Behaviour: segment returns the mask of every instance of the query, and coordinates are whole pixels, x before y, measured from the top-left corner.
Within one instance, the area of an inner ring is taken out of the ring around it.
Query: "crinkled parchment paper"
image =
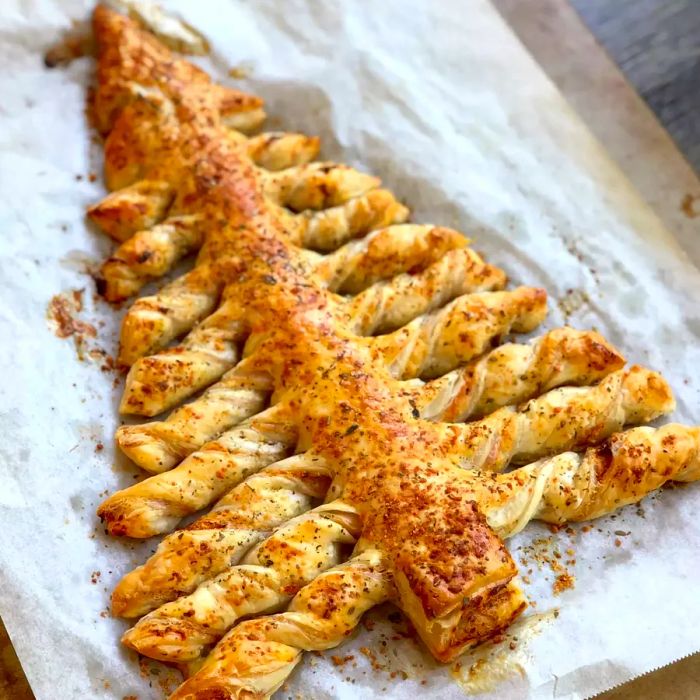
[[[674,239],[633,191],[485,0],[450,2],[225,2],[183,2],[177,8],[211,41],[212,55],[201,63],[225,82],[229,68],[245,64],[251,75],[238,83],[265,96],[271,116],[269,125],[321,134],[326,154],[375,173],[414,208],[416,220],[458,226],[474,239],[476,248],[509,272],[513,281],[545,286],[551,298],[548,328],[569,321],[578,327],[596,327],[635,360],[664,372],[678,394],[677,421],[699,421],[700,275]],[[136,545],[104,537],[93,511],[104,494],[133,482],[137,475],[112,447],[120,392],[98,349],[114,353],[119,315],[93,299],[93,285],[84,268],[107,253],[111,244],[84,224],[83,209],[102,195],[100,149],[86,125],[83,105],[93,66],[89,58],[49,71],[42,65],[43,52],[72,20],[88,16],[87,0],[5,0],[1,7],[0,74],[0,288],[1,418],[0,423],[0,610],[38,699],[162,697],[165,672],[139,664],[117,642],[124,625],[107,617],[108,594],[118,577],[145,558],[154,542]],[[669,489],[612,519],[553,535],[536,524],[510,543],[537,607],[499,647],[462,660],[461,675],[489,697],[585,697],[699,648],[700,486]],[[412,640],[391,640],[399,628],[380,610],[374,625],[335,653],[348,660],[309,655],[280,697],[462,697],[450,669],[436,667]],[[46,308],[55,293],[85,288],[80,318],[96,327],[96,338],[87,336],[78,361],[74,339],[57,339],[46,322]],[[539,570],[532,549],[575,575],[576,587],[553,596],[551,566]]]

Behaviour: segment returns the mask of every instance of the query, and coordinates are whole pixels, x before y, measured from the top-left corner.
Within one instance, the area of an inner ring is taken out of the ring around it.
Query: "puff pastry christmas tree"
[[[176,56],[133,21],[100,6],[93,17],[99,53],[94,119],[105,136],[105,176],[112,193],[88,211],[93,221],[121,245],[101,269],[100,290],[111,301],[123,300],[165,273],[186,255],[198,252],[193,271],[132,304],[123,322],[119,359],[130,367],[121,411],[150,417],[174,408],[161,420],[119,428],[117,440],[124,453],[154,475],[108,498],[98,510],[111,533],[143,538],[173,531],[183,517],[213,506],[192,524],[167,536],[147,563],[125,576],[113,594],[113,613],[141,619],[124,635],[124,643],[151,657],[199,668],[171,697],[181,699],[268,697],[283,683],[306,650],[326,649],[342,642],[369,608],[388,599],[406,611],[433,656],[444,662],[505,629],[527,606],[504,540],[534,519],[557,524],[597,517],[638,499],[667,481],[700,479],[700,430],[677,425],[619,431],[670,412],[675,401],[660,375],[639,366],[625,369],[622,355],[596,332],[559,328],[525,343],[500,344],[507,334],[534,331],[546,317],[546,292],[529,286],[506,290],[506,274],[475,254],[462,234],[439,225],[407,224],[409,211],[373,177],[343,165],[316,161],[318,138],[277,132],[251,135],[265,119],[260,99],[213,83],[202,71]]]

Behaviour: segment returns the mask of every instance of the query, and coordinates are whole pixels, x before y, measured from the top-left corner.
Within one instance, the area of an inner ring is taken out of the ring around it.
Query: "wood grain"
[[[570,0],[584,21],[646,101],[675,140],[696,171],[700,173],[700,2],[694,0]]]
[[[0,618],[0,700],[34,700],[34,696],[30,688],[3,623]]]

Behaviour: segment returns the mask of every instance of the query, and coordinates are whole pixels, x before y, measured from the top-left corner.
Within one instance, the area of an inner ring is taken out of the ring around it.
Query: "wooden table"
[[[0,700],[33,700],[34,696],[30,688],[3,624],[0,619]]]
[[[597,39],[605,48],[666,128],[696,171],[700,174],[700,2],[695,0],[570,0]]]

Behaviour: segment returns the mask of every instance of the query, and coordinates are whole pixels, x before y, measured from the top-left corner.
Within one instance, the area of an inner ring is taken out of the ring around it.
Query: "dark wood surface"
[[[0,700],[35,700],[5,628],[0,619]]]
[[[570,0],[581,17],[665,126],[695,170],[700,174],[700,0]]]

